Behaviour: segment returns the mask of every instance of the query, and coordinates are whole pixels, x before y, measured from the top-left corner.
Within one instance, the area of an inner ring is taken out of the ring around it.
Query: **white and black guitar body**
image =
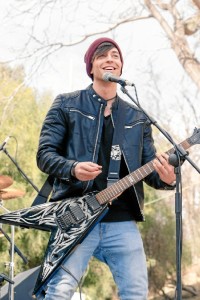
[[[154,171],[153,161],[150,161],[136,170],[126,176],[98,193],[92,193],[82,197],[68,198],[58,202],[48,202],[44,204],[34,206],[24,209],[5,214],[0,216],[0,222],[22,227],[33,228],[42,230],[51,231],[51,235],[45,255],[33,293],[35,294],[41,291],[43,286],[49,278],[53,275],[57,268],[62,262],[75,248],[101,219],[104,216],[108,209],[108,203],[114,200],[120,194],[131,186],[143,179],[152,172]],[[179,146],[186,150],[193,145],[200,143],[200,129],[195,128],[192,136],[181,143]],[[166,152],[169,155],[175,152],[173,148]]]
[[[33,228],[47,231],[51,231],[51,234],[46,251],[43,262],[41,266],[39,275],[33,293],[38,293],[48,278],[53,275],[54,272],[62,262],[86,236],[91,230],[97,222],[99,222],[106,213],[108,209],[106,204],[102,205],[96,200],[95,193],[92,193],[82,197],[70,198],[57,202],[51,202],[16,211],[0,216],[0,222],[27,228]]]

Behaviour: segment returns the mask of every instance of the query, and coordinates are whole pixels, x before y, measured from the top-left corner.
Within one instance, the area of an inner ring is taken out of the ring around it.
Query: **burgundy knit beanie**
[[[92,67],[92,63],[91,61],[94,54],[94,53],[100,44],[107,42],[111,43],[118,49],[120,56],[122,64],[122,68],[123,66],[123,58],[121,50],[118,44],[113,40],[109,38],[103,37],[102,38],[96,39],[89,47],[84,57],[84,60],[86,64],[86,70],[89,77],[93,79],[93,77],[91,73],[90,74]]]

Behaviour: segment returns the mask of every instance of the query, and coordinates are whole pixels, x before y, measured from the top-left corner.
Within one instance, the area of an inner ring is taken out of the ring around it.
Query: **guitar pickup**
[[[86,198],[86,202],[88,206],[92,211],[93,213],[97,213],[95,212],[98,211],[101,207],[101,206],[97,200],[95,196],[96,195],[91,195]]]
[[[78,204],[77,204],[74,206],[69,207],[71,213],[76,221],[79,223],[86,218],[85,217],[85,216],[82,210]]]
[[[76,226],[80,223],[85,219],[85,216],[82,210],[78,204],[74,205],[76,206],[69,206],[69,210],[61,215],[60,216],[56,216],[55,220],[62,232],[65,232],[70,228],[74,226]]]

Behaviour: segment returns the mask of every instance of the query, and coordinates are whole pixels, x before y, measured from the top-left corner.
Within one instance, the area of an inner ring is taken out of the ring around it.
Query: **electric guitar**
[[[51,233],[49,241],[36,283],[33,294],[37,294],[41,292],[45,284],[53,275],[58,267],[68,255],[72,253],[76,246],[81,243],[84,238],[101,219],[104,216],[108,209],[108,203],[115,199],[118,195],[147,176],[154,171],[153,162],[152,160],[138,169],[101,191],[96,193],[91,193],[81,197],[68,198],[61,201],[53,202],[49,202],[42,204],[4,214],[0,216],[0,222],[23,227],[50,231]],[[181,143],[179,146],[186,150],[193,145],[200,143],[200,129],[195,128],[192,136]],[[174,153],[174,147],[165,153],[169,154],[169,155]]]

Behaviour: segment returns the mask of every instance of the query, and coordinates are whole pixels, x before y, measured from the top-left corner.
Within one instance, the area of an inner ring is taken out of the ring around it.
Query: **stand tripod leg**
[[[15,228],[12,224],[11,227],[11,237],[10,254],[10,269],[9,276],[12,281],[13,281],[14,277],[14,242]],[[14,300],[14,285],[10,283],[9,284],[9,300]]]

